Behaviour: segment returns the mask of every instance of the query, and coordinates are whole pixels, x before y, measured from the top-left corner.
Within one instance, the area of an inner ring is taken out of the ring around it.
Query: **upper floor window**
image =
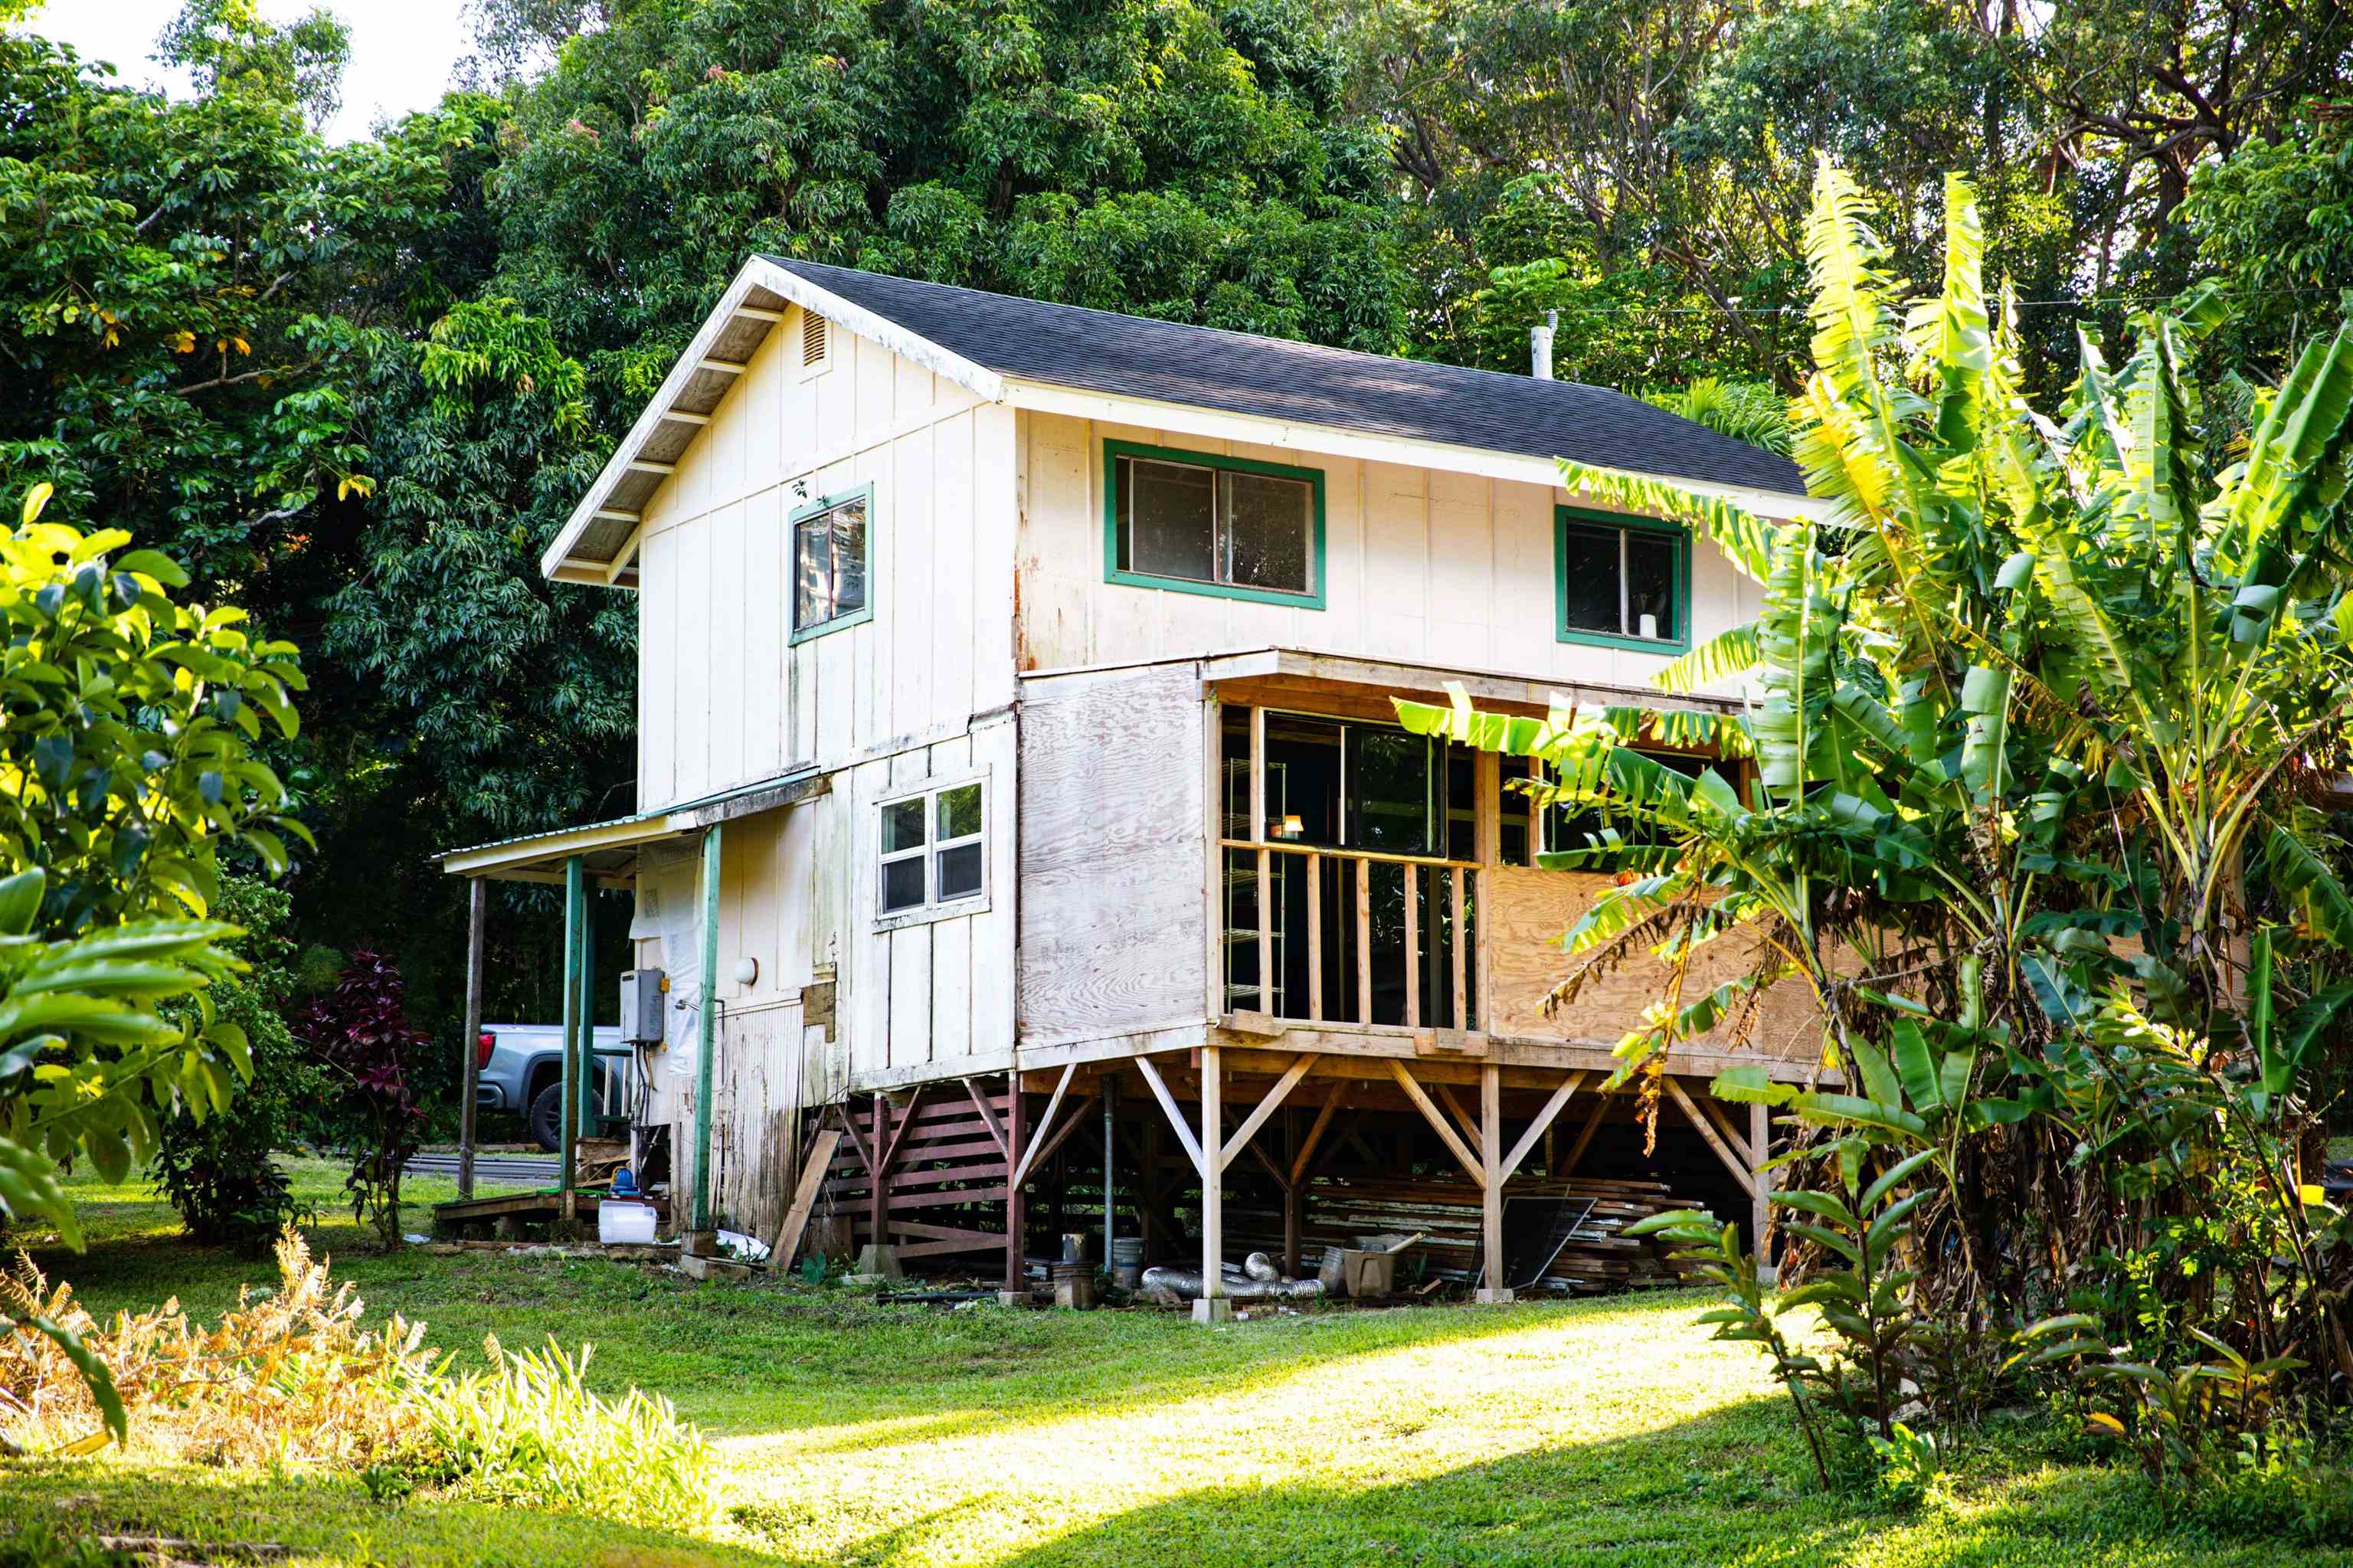
[[[1323,471],[1116,441],[1105,442],[1107,571],[1108,581],[1320,609],[1324,606],[1324,492]]]
[[[872,496],[871,486],[823,498],[795,511],[791,519],[795,570],[795,595],[792,641],[796,641],[871,620],[869,517]]]
[[[986,892],[986,835],[985,783],[973,781],[927,790],[883,803],[880,809],[880,880],[878,915],[884,918],[940,909],[980,897]]]
[[[1556,507],[1556,583],[1559,641],[1657,652],[1679,652],[1689,647],[1690,577],[1689,535],[1681,526],[1654,520]]]

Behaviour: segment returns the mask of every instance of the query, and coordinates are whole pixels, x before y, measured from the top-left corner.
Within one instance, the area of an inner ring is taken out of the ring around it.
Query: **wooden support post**
[[[1501,788],[1500,756],[1482,750],[1474,757],[1474,796],[1477,812],[1475,857],[1481,868],[1475,876],[1472,916],[1482,935],[1472,951],[1472,982],[1475,1009],[1472,1027],[1490,1031],[1493,1016],[1492,970],[1484,934],[1487,928],[1486,912],[1493,908],[1493,868],[1501,864]]]
[[[1483,1171],[1482,1227],[1484,1287],[1479,1291],[1477,1300],[1488,1304],[1508,1303],[1514,1298],[1504,1273],[1503,1211],[1504,1181],[1507,1173],[1504,1164],[1503,1123],[1500,1098],[1500,1066],[1489,1064],[1481,1065],[1481,1107],[1480,1126]]]
[[[584,873],[583,860],[577,855],[567,858],[565,870],[564,965],[561,987],[563,1030],[561,1094],[559,1118],[559,1217],[568,1224],[576,1221],[576,1141],[579,1135],[578,1073],[582,1070],[584,1052],[577,979],[580,958]]]
[[[1027,1296],[1026,1256],[1027,1210],[1021,1185],[1008,1181],[1006,1202],[1006,1277],[1004,1290],[1021,1299]],[[1008,1099],[1005,1120],[1008,1157],[1018,1161],[1027,1151],[1027,1122],[1024,1098],[1018,1070],[1008,1074]]]
[[[1319,1023],[1324,1020],[1321,889],[1322,856],[1312,852],[1306,856],[1305,892],[1307,904],[1306,939],[1308,950],[1308,1015],[1311,1021]]]
[[[1113,1266],[1113,1245],[1115,1238],[1115,1117],[1118,1094],[1117,1078],[1113,1073],[1105,1072],[1097,1079],[1103,1109],[1102,1143],[1103,1163],[1103,1265],[1107,1272]]]
[[[1277,1013],[1275,981],[1273,967],[1271,852],[1263,848],[1255,851],[1259,1010],[1271,1017]],[[1262,845],[1267,840],[1267,820],[1265,739],[1265,708],[1254,705],[1250,711],[1250,841]]]
[[[469,920],[464,1015],[461,1039],[462,1079],[458,1191],[459,1201],[470,1200],[474,1194],[479,1074],[482,1056],[478,1040],[481,1032],[487,880],[477,876],[469,881]]]
[[[1456,866],[1448,868],[1451,904],[1449,952],[1451,1024],[1457,1030],[1468,1029],[1469,1023],[1466,971],[1464,869]]]
[[[1768,1107],[1761,1103],[1751,1103],[1749,1144],[1755,1189],[1752,1199],[1752,1248],[1758,1264],[1760,1279],[1778,1284],[1778,1266],[1773,1249],[1773,1232],[1770,1197],[1774,1183],[1774,1172],[1762,1168],[1770,1155],[1770,1126]]]
[[[1402,866],[1404,966],[1405,979],[1403,1023],[1409,1028],[1419,1027],[1421,1021],[1421,966],[1419,910],[1419,877],[1418,866],[1408,863]]]
[[[1224,1146],[1221,1137],[1222,1054],[1220,1047],[1210,1045],[1201,1048],[1202,1062],[1199,1149],[1202,1154],[1203,1296],[1195,1307],[1195,1320],[1212,1323],[1230,1318],[1231,1308],[1222,1287],[1223,1236],[1222,1192],[1224,1168]],[[1254,738],[1261,731],[1256,727],[1261,710],[1254,710]]]
[[[1356,929],[1356,970],[1357,1010],[1356,1022],[1361,1024],[1372,1024],[1370,891],[1369,885],[1373,862],[1360,859],[1356,862],[1355,926]]]
[[[892,1142],[888,1136],[890,1109],[886,1097],[880,1092],[871,1095],[870,1107],[870,1147],[876,1154],[871,1170],[870,1198],[870,1244],[876,1245],[889,1245],[890,1238],[886,1229],[888,1177]]]

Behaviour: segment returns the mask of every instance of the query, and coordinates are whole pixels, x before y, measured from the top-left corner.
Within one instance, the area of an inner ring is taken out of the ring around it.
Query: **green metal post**
[[[595,1047],[594,1022],[596,1011],[595,938],[596,895],[595,888],[587,886],[581,896],[581,940],[577,973],[578,1012],[580,1019],[580,1072],[577,1089],[579,1107],[578,1128],[583,1138],[594,1138],[599,1134],[597,1093],[597,1059]]]
[[[580,856],[567,859],[565,874],[564,968],[561,989],[564,1033],[560,1130],[560,1189],[562,1215],[566,1221],[576,1218],[576,1143],[579,1134],[579,1077],[584,1033],[581,1019],[579,973],[582,964],[585,916],[584,866]]]
[[[695,1103],[695,1145],[692,1205],[693,1227],[697,1232],[712,1229],[711,1193],[712,1108],[717,1034],[717,975],[722,836],[719,824],[706,829],[702,848],[701,937]]]

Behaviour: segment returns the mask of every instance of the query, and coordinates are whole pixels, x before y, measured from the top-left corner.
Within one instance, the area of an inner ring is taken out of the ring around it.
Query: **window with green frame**
[[[849,492],[825,496],[795,510],[790,516],[794,582],[792,644],[873,619],[870,583],[870,521],[874,488],[869,484]]]
[[[1107,440],[1103,448],[1106,581],[1320,609],[1324,606],[1324,476],[1322,471]]]
[[[1665,653],[1682,652],[1690,646],[1690,537],[1685,528],[1659,520],[1563,506],[1556,507],[1556,636],[1565,642]]]

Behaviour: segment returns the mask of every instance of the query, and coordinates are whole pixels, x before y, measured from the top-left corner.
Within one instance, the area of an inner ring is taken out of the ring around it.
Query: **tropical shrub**
[[[1976,193],[1950,181],[1941,291],[1900,309],[1852,183],[1825,166],[1808,229],[1815,365],[1789,412],[1816,515],[1779,524],[1668,484],[1564,463],[1569,486],[1703,531],[1762,590],[1759,618],[1697,647],[1658,677],[1668,693],[1744,677],[1759,699],[1746,715],[1564,707],[1542,721],[1400,703],[1409,728],[1545,759],[1550,796],[1599,814],[1603,828],[1544,863],[1619,874],[1569,933],[1567,992],[1620,965],[1655,961],[1661,999],[1619,1044],[1619,1078],[1654,1086],[1683,1039],[1747,1017],[1768,987],[1799,986],[1812,1001],[1831,1088],[1774,1083],[1759,1066],[1721,1074],[1715,1093],[1778,1108],[1793,1262],[1817,1261],[1809,1284],[1781,1302],[1819,1306],[1851,1375],[1823,1381],[1868,1393],[1844,1409],[1881,1441],[1893,1441],[1901,1383],[1942,1359],[1947,1389],[1998,1379],[2094,1379],[2094,1425],[2176,1467],[2203,1463],[2294,1401],[2353,1401],[2353,1226],[2316,1184],[2322,1075],[2353,995],[2353,902],[2333,871],[2343,848],[2316,802],[2353,747],[2353,523],[2344,504],[2353,425],[2353,332],[2323,336],[2246,408],[2202,398],[2193,359],[2223,314],[2209,291],[2139,317],[2120,366],[2080,336],[2081,374],[2063,408],[2046,416],[2023,396],[2014,312],[1983,287]],[[1694,956],[1732,938],[1762,956],[1732,980],[1683,990]],[[1723,760],[1688,779],[1634,749],[1660,738],[1715,747]],[[1703,1231],[1692,1219],[1662,1228],[1695,1248]]]
[[[306,1010],[297,1028],[337,1089],[332,1120],[352,1147],[353,1164],[346,1181],[355,1218],[372,1224],[387,1251],[400,1245],[400,1189],[405,1168],[422,1145],[428,1119],[417,1091],[415,1068],[428,1039],[406,1017],[403,980],[395,965],[380,952],[353,952],[333,990]]]
[[[594,1347],[585,1345],[575,1358],[551,1340],[543,1351],[507,1351],[492,1337],[484,1342],[491,1370],[421,1387],[416,1402],[421,1425],[402,1468],[430,1486],[487,1500],[592,1513],[627,1522],[670,1528],[696,1523],[711,1510],[712,1451],[693,1425],[681,1423],[668,1399],[633,1388],[609,1402],[590,1391],[583,1380]]]

